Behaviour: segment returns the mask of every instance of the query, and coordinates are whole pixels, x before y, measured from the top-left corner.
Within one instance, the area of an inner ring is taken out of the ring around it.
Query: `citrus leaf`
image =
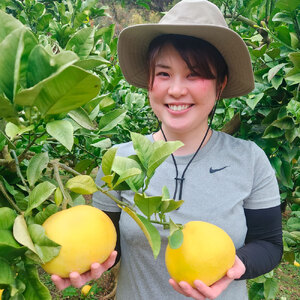
[[[6,14],[3,10],[0,10],[0,42],[8,35],[13,31],[20,28],[24,27],[24,25],[18,20],[11,15],[10,14]]]
[[[89,116],[85,110],[81,107],[79,108],[78,108],[69,112],[68,115],[76,122],[82,127],[86,129],[93,130],[97,129],[96,127],[90,119]]]
[[[5,97],[0,95],[0,117],[3,117],[6,121],[11,122],[17,123],[18,121],[17,117],[18,117],[17,113],[14,107],[10,101]]]
[[[184,202],[184,200],[182,200],[166,199],[162,201],[162,210],[160,210],[164,213],[167,213],[175,210],[179,208]]]
[[[141,211],[145,216],[149,217],[154,213],[156,212],[160,205],[162,200],[162,197],[160,196],[153,196],[149,197],[144,194],[136,193],[135,193],[134,197],[134,201],[136,205]]]
[[[269,278],[265,281],[264,286],[264,293],[265,299],[275,299],[275,297],[277,294],[278,287],[278,283],[276,279],[274,278]]]
[[[25,215],[28,215],[29,212],[40,205],[49,198],[56,188],[57,187],[48,181],[46,181],[39,184],[30,192],[29,196],[28,207],[26,211],[25,210]]]
[[[126,114],[126,110],[120,109],[116,109],[112,111],[107,113],[103,116],[101,118],[99,123],[99,127],[100,131],[108,131],[112,129],[120,123],[125,118]]]
[[[68,42],[66,46],[66,50],[70,50],[74,52],[81,58],[85,58],[89,55],[92,50],[94,46],[94,35],[95,31],[93,27],[87,27],[81,29],[76,32]]]
[[[260,93],[258,94],[249,96],[246,101],[247,105],[253,110],[262,98],[263,98],[264,94],[265,93]]]
[[[128,169],[123,172],[120,175],[117,181],[114,185],[113,188],[117,187],[119,185],[123,182],[134,176],[141,174],[141,170],[138,168],[132,168]]]
[[[114,148],[111,148],[107,151],[106,151],[102,158],[102,162],[101,167],[104,174],[105,175],[110,175],[113,163],[116,155],[117,149],[115,146]]]
[[[287,227],[289,231],[300,231],[300,218],[298,217],[290,217],[287,222]]]
[[[37,106],[39,110],[43,115],[64,113],[75,109],[85,104],[98,95],[100,88],[100,79],[96,76],[78,67],[72,65],[62,69],[43,80],[31,88],[25,89],[18,93],[15,98],[15,103],[22,106]]]
[[[94,181],[91,176],[87,175],[78,175],[68,180],[65,186],[70,190],[73,192],[80,194],[87,195],[92,194],[98,191],[97,187]]]
[[[26,288],[23,294],[25,299],[36,300],[51,300],[52,298],[50,293],[48,289],[39,279],[38,271],[36,266],[32,264],[28,265],[26,265],[25,270],[21,272],[20,271],[20,276],[19,276],[25,284]]]
[[[286,63],[282,63],[280,64],[279,64],[269,70],[268,75],[268,81],[270,82],[275,75],[286,65]]]
[[[42,225],[49,216],[50,218],[50,216],[58,211],[58,207],[54,204],[49,204],[49,205],[45,207],[45,209],[41,211],[34,216],[34,219],[35,223]]]
[[[7,285],[12,284],[14,280],[13,272],[8,261],[7,261],[1,257],[0,258],[0,271],[1,269],[0,276],[0,285],[4,284]]]
[[[24,215],[20,215],[16,217],[13,228],[13,233],[14,237],[20,244],[25,246],[32,251],[37,254],[36,250],[33,243],[29,233],[28,230],[26,222],[23,216]]]
[[[151,141],[146,137],[142,135],[137,133],[131,132],[131,139],[133,143],[133,147],[134,147],[136,153],[145,169],[147,169],[149,160],[152,154],[153,150]]]
[[[35,154],[30,160],[26,171],[27,175],[27,179],[31,187],[32,186],[33,186],[40,177],[42,173],[42,172],[47,166],[49,162],[49,160],[48,153],[46,152],[42,153]]]
[[[56,206],[60,206],[61,202],[62,204],[63,199],[63,195],[60,188],[58,187],[57,187],[54,194],[54,201],[56,205]]]
[[[9,230],[13,228],[14,221],[17,216],[16,212],[13,210],[7,207],[3,207],[1,208],[0,209],[0,229],[5,229]]]
[[[127,207],[121,207],[125,212],[129,214],[142,230],[146,237],[151,247],[153,254],[154,258],[156,259],[160,251],[161,245],[161,240],[160,235],[158,231],[147,219],[140,215],[135,213],[134,211]]]
[[[96,147],[96,148],[107,149],[111,147],[111,140],[109,138],[105,138],[105,139],[99,141],[95,143],[91,144],[91,146]]]
[[[113,163],[112,170],[118,174],[118,175],[122,176],[122,173],[128,169],[135,168],[139,169],[141,172],[140,174],[126,179],[126,182],[133,191],[136,192],[143,186],[144,180],[144,175],[142,172],[140,165],[135,160],[128,157],[122,157],[116,156]]]
[[[181,229],[179,229],[175,231],[168,237],[168,241],[169,245],[172,249],[177,249],[182,245],[183,241],[183,233]]]
[[[61,246],[48,238],[45,234],[45,230],[41,225],[37,224],[32,224],[28,226],[28,229],[38,255],[42,262],[43,263],[45,263],[51,260],[58,255],[61,248]]]
[[[46,124],[46,129],[49,135],[53,137],[58,141],[70,151],[72,150],[73,145],[74,141],[73,136],[73,128],[72,124],[68,121],[64,120],[57,120]]]
[[[164,142],[161,146],[160,144],[153,152],[149,160],[147,174],[148,177],[152,177],[157,167],[163,162],[175,151],[179,148],[183,146],[183,143],[179,141],[172,141],[168,142]],[[157,142],[154,142],[154,147],[156,143]]]

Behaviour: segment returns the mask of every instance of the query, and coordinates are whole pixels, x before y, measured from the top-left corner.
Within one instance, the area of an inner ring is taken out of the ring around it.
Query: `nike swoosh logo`
[[[228,167],[229,166],[224,166],[224,167],[216,169],[213,169],[211,166],[209,170],[210,173],[214,173],[222,170]]]

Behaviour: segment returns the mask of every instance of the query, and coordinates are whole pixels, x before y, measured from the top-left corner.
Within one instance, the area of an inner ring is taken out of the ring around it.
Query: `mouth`
[[[174,111],[183,111],[193,106],[191,105],[193,104],[176,105],[170,104],[165,105],[171,110]]]

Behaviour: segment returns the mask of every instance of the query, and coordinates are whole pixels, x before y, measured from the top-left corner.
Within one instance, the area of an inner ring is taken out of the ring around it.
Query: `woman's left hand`
[[[186,282],[182,281],[178,283],[172,279],[169,280],[170,285],[178,292],[186,296],[186,297],[190,297],[196,300],[214,299],[218,297],[229,285],[234,279],[238,279],[244,274],[246,269],[242,261],[236,256],[235,262],[232,268],[227,271],[226,275],[216,282],[210,286],[205,285],[202,281],[198,280],[194,281],[195,288]]]

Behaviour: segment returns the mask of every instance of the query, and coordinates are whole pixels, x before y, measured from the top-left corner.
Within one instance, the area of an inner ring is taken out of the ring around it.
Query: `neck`
[[[169,132],[165,131],[164,128],[163,128],[167,141],[174,141],[178,140],[185,144],[184,145],[184,146],[180,148],[176,151],[174,153],[175,156],[180,156],[192,154],[196,152],[206,133],[207,128],[203,131],[191,132],[182,134]],[[155,141],[160,140],[165,140],[163,134],[161,130],[160,130],[152,135]],[[212,134],[212,130],[210,128],[205,139],[201,147],[203,147],[207,143],[210,138]]]

